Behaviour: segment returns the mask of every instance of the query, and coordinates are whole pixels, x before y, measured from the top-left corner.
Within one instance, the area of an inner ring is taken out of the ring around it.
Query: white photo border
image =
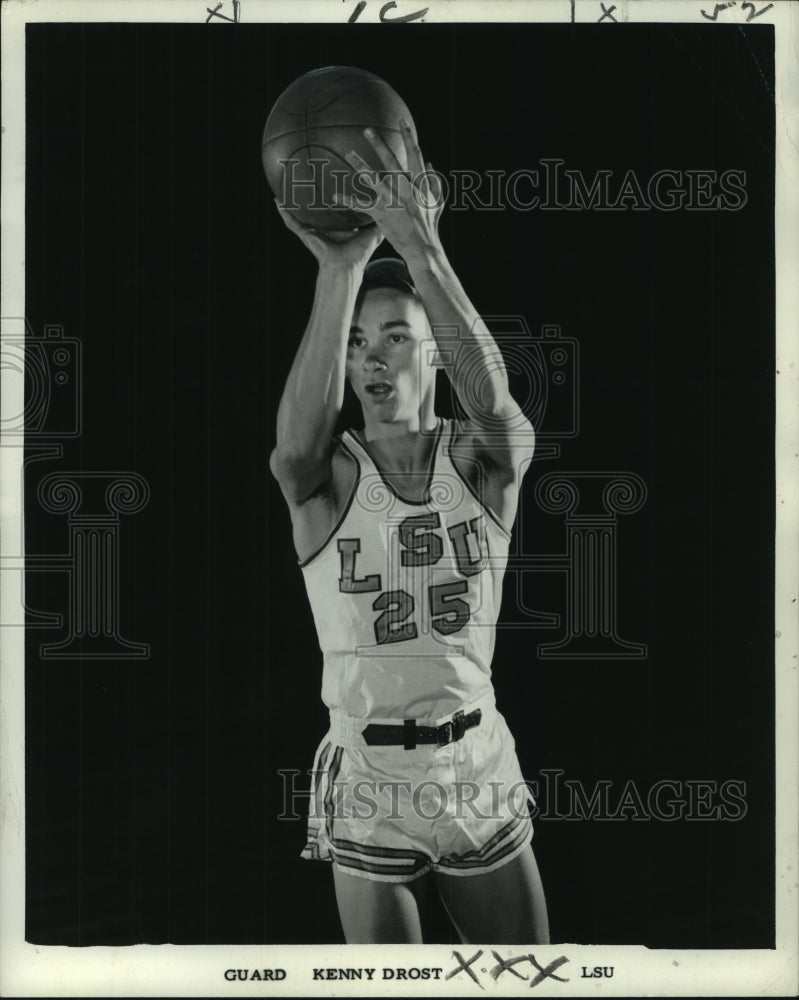
[[[799,109],[799,6],[796,2],[715,4],[696,0],[616,0],[614,18],[625,23],[690,22],[711,24],[707,15],[714,11],[718,23],[745,23],[754,10],[767,7],[757,21],[775,25],[776,108],[776,320],[777,330],[776,433],[777,490],[776,531],[776,950],[650,950],[644,947],[553,945],[534,949],[542,966],[566,953],[573,967],[613,964],[622,974],[601,983],[572,977],[566,995],[779,996],[796,994],[799,887],[797,764],[799,759],[797,657],[797,530],[799,502],[795,452],[799,438]],[[38,946],[24,942],[25,854],[24,789],[24,617],[17,572],[0,573],[0,599],[5,626],[0,632],[0,775],[2,798],[0,841],[0,993],[4,996],[342,996],[341,984],[312,981],[309,966],[452,967],[452,951],[447,946],[206,946],[146,945],[80,948]],[[233,0],[221,4],[205,0],[6,0],[2,9],[2,317],[25,316],[25,28],[28,23],[93,21],[200,23],[212,8],[233,15]],[[429,8],[418,24],[477,21],[559,23],[596,21],[600,5],[594,0],[424,0],[399,0],[396,12]],[[22,448],[6,436],[0,449],[0,527],[5,565],[18,568],[24,555],[22,525]],[[340,0],[240,0],[239,15],[249,23],[344,22],[356,4]],[[461,975],[458,986],[444,979],[410,982],[346,982],[347,996],[480,994],[481,990]],[[2,416],[22,412],[22,381],[15,372],[2,367]],[[282,968],[287,977],[279,982],[226,982],[223,972],[231,968]],[[503,977],[504,989],[523,994],[530,984]],[[558,995],[557,982],[539,986],[542,995]],[[214,17],[207,30],[226,30],[225,21]],[[372,0],[363,16],[371,18],[382,4]]]

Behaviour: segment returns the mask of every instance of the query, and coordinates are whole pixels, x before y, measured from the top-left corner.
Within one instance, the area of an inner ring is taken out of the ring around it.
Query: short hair
[[[402,259],[386,257],[372,260],[365,267],[361,286],[358,293],[358,305],[367,292],[379,288],[387,288],[399,291],[421,301],[418,293],[406,264]]]

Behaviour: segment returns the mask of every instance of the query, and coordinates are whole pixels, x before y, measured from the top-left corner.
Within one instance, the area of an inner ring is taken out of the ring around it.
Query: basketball
[[[333,233],[363,227],[373,223],[369,216],[334,204],[335,193],[347,196],[363,194],[365,189],[353,189],[353,171],[344,156],[354,149],[374,170],[383,168],[379,158],[363,132],[371,126],[389,147],[405,170],[407,161],[399,122],[404,118],[416,138],[415,128],[408,108],[396,92],[378,76],[358,68],[333,66],[314,70],[298,78],[278,97],[267,119],[262,142],[262,160],[267,179],[277,199],[301,221],[317,229]]]

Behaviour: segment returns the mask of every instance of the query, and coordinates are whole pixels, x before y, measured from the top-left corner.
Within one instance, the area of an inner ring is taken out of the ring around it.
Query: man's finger
[[[385,169],[389,171],[403,170],[402,166],[395,154],[379,134],[373,128],[367,128],[363,131],[365,136],[377,153]]]
[[[424,172],[424,160],[419,146],[417,141],[414,137],[408,122],[401,118],[400,125],[408,161],[408,166],[415,177]]]
[[[425,173],[431,193],[436,203],[440,200],[443,188],[441,178],[428,160],[425,165]]]
[[[374,184],[376,177],[376,172],[356,151],[352,150],[345,154],[345,159],[354,170],[365,175],[367,180]]]

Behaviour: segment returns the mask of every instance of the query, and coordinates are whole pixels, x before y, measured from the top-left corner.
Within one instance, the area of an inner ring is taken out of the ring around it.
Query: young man
[[[307,856],[332,860],[338,909],[347,943],[421,942],[420,902],[432,879],[463,942],[547,943],[548,927],[543,891],[532,849],[529,798],[505,721],[495,708],[490,669],[502,581],[521,480],[533,453],[534,431],[511,397],[501,355],[450,266],[438,237],[440,187],[403,122],[408,167],[415,185],[378,135],[365,131],[391,177],[378,178],[354,152],[348,160],[373,189],[370,206],[349,202],[376,222],[339,242],[304,225],[280,208],[285,223],[315,255],[319,268],[311,317],[286,383],[278,414],[277,444],[269,463],[289,505],[295,542],[324,656],[322,696],[331,713],[330,730],[317,751]],[[446,369],[468,419],[444,422],[434,414],[435,364]],[[347,377],[363,409],[364,429],[333,438]],[[404,259],[367,262],[384,236]]]

